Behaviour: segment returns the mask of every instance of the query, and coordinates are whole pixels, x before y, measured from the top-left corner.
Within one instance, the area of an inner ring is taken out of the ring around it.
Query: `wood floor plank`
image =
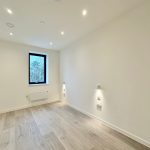
[[[41,136],[36,124],[33,118],[31,113],[30,113],[29,109],[27,110],[23,110],[23,112],[21,111],[16,112],[16,143],[16,150],[49,150],[48,146],[44,143],[44,141]]]
[[[1,132],[0,137],[0,150],[9,150],[9,140],[10,134],[9,130],[5,130]]]
[[[75,119],[77,123],[77,120],[79,125],[80,123],[80,126],[84,124],[84,129],[86,128],[87,131],[90,130],[91,134],[98,135],[98,137],[94,139],[96,139],[91,141],[96,141],[98,138],[98,141],[100,141],[104,144],[102,145],[106,145],[112,149],[126,150],[130,149],[133,150],[140,149],[144,150],[147,149],[146,147],[136,142],[125,136],[121,134],[117,134],[119,133],[105,126],[98,121],[94,119],[92,120],[85,115],[67,106],[63,106],[58,108],[62,108],[58,110],[60,111],[61,109],[63,110],[59,113],[62,114],[65,112],[66,115],[70,115],[70,119],[69,119],[70,121],[72,117],[74,121]],[[57,108],[56,108],[57,110],[59,109]],[[79,120],[81,121],[78,121]],[[87,123],[84,123],[85,122]]]
[[[83,126],[75,119],[63,110],[60,110],[60,108],[57,108],[52,110],[56,113],[71,126],[72,129],[73,127],[76,132],[72,134],[75,134],[73,135],[79,137],[82,142],[82,144],[86,145],[88,148],[89,149],[93,147],[94,145],[93,141],[90,135],[89,134],[89,128],[88,130]]]
[[[56,112],[50,111],[46,111],[44,108],[39,110],[43,110],[39,112],[41,113],[37,118],[36,115],[38,114],[33,114],[38,125],[38,126],[42,132],[43,135],[46,135],[53,131],[57,136],[61,142],[62,142],[66,149],[71,150],[83,150],[87,149],[85,147],[80,140],[81,139],[76,138],[73,133],[77,132],[66,122],[55,113]],[[41,121],[39,121],[39,117],[41,115],[46,117],[46,119],[43,119],[41,123]],[[45,126],[46,124],[50,126],[47,127],[46,125],[46,132],[45,130]]]
[[[150,150],[150,148],[146,147],[123,135],[105,126],[100,122],[81,113],[62,103],[56,103],[51,105],[49,104],[30,108],[4,114],[0,115],[0,150]]]
[[[3,114],[1,115],[0,124],[0,150],[15,150],[15,133],[14,129],[15,127],[15,123],[14,112],[10,112],[10,113]]]
[[[15,122],[14,115],[15,117],[15,113],[13,112],[8,112],[10,113],[6,113],[6,115],[4,125],[3,130],[8,129],[14,127]]]
[[[8,128],[10,129],[6,129],[0,132],[0,150],[15,150],[15,132],[14,128]]]
[[[105,126],[98,121],[87,116],[73,109],[68,106],[58,105],[60,106],[55,109],[60,111],[59,114],[64,116],[62,117],[65,118],[66,115],[70,116],[68,118],[67,117],[69,123],[72,124],[74,119],[74,124],[72,125],[77,125],[78,129],[79,129],[80,126],[85,125],[82,127],[93,134],[98,135],[98,137],[94,139],[97,139],[95,140],[90,139],[93,141],[97,141],[97,140],[102,142],[104,144],[102,145],[107,145],[111,149],[128,150],[128,149],[133,150],[138,150],[138,149],[142,150],[146,150],[150,149],[140,144],[125,136]],[[83,129],[82,132],[83,133],[84,133]],[[111,130],[111,135],[110,133]]]
[[[85,135],[83,134],[78,130],[75,130],[77,129],[73,127],[75,126],[71,126],[73,125],[69,123],[68,120],[65,119],[60,115],[53,110],[51,111],[51,108],[50,110],[47,106],[46,109],[49,116],[50,112],[54,112],[53,113],[53,115],[61,120],[63,130],[66,132],[67,132],[68,138],[69,136],[68,140],[70,140],[70,138],[75,139],[71,141],[77,142],[73,144],[75,145],[79,145],[80,149],[87,149],[85,150],[91,149],[92,145],[93,146],[87,138],[88,137],[83,136]],[[61,140],[65,140],[63,139],[65,138],[63,134],[61,137],[60,135]],[[76,138],[77,137],[79,138]]]
[[[1,114],[0,117],[0,131],[1,133],[4,127],[5,120],[6,116],[6,112],[5,114]]]
[[[77,118],[72,115],[70,117],[69,112],[66,113],[64,109],[62,110],[57,108],[54,110],[52,111],[55,111],[65,119],[66,119],[67,122],[69,122],[69,124],[75,128],[77,128],[75,129],[79,132],[78,134],[79,137],[82,139],[83,143],[84,144],[88,144],[89,146],[89,144],[93,145],[94,148],[94,145],[97,145],[97,147],[102,148],[102,145],[104,145],[103,148],[105,145],[105,149],[109,149],[108,148],[113,150],[114,149],[119,150],[119,148],[115,147],[114,144],[106,139],[106,135],[102,134],[104,135],[99,136],[97,134],[93,129],[92,126],[89,126],[89,123],[87,123],[89,120],[93,122],[91,118],[88,118],[87,115],[84,119],[83,115],[84,116],[82,113],[83,120],[82,118],[80,118],[80,122],[77,120],[78,116]],[[80,137],[83,137],[84,134],[84,138],[82,138]],[[82,135],[79,134],[79,133],[83,134]],[[86,123],[86,127],[85,125]],[[103,138],[101,137],[103,136]]]
[[[51,150],[65,150],[64,146],[63,145],[60,141],[55,134],[56,133],[51,132],[51,133],[45,136],[44,135],[44,139],[48,146]]]

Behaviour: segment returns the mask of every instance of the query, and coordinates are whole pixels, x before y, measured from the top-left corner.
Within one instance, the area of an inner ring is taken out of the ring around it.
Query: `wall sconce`
[[[101,99],[101,95],[102,97],[101,93],[102,95],[101,90],[101,86],[99,85],[97,85],[96,98],[99,102]]]
[[[64,97],[66,97],[66,86],[65,82],[63,82],[62,87],[62,92]]]
[[[97,85],[96,90],[96,96],[95,94],[96,98],[95,96],[96,104],[96,108],[98,111],[102,111],[103,100],[104,98],[101,86],[99,85]]]

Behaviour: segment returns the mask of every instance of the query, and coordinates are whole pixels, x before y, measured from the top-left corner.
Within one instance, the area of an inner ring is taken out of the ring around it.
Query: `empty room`
[[[0,0],[0,150],[150,150],[150,0]]]

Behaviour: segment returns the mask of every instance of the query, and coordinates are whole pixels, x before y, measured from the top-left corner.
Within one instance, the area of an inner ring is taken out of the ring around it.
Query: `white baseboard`
[[[10,112],[24,109],[29,108],[36,106],[47,104],[58,102],[61,102],[58,100],[51,101],[53,100],[49,101],[45,101],[43,102],[31,103],[23,106],[17,107],[15,107],[7,109],[0,111],[0,115],[1,114]]]
[[[132,139],[137,142],[150,148],[150,142],[147,141],[129,132],[124,130],[125,129],[122,129],[114,125],[99,118],[94,115],[80,109],[68,103],[66,103],[67,105],[77,110],[78,111],[79,111],[84,114],[90,117],[98,120],[104,124],[106,126],[124,135]]]

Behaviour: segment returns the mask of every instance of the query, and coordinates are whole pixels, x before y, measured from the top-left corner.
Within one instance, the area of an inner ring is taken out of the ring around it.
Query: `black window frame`
[[[36,85],[41,84],[46,84],[47,82],[47,55],[43,54],[33,53],[30,52],[29,55],[29,85],[38,84]],[[42,82],[31,82],[30,75],[30,56],[37,56],[45,58],[44,59],[44,81]]]

